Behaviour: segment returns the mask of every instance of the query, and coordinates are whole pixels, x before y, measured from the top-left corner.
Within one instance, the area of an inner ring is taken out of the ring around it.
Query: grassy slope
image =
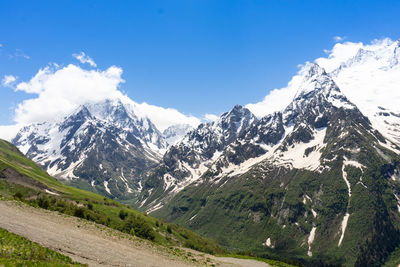
[[[7,181],[0,179],[0,194],[7,198],[15,196],[31,205],[61,212],[97,222],[118,230],[136,235],[153,241],[158,244],[166,246],[183,246],[213,254],[226,252],[214,242],[206,239],[190,231],[172,224],[168,224],[155,218],[97,194],[83,190],[67,186],[61,183],[46,173],[40,167],[20,153],[15,147],[6,141],[0,140],[0,171],[10,168],[45,185],[53,191],[57,192],[60,196],[54,196],[46,194],[40,191],[15,184],[8,183]]]
[[[119,230],[133,234],[138,235],[137,224],[145,224],[145,229],[150,229],[154,235],[153,241],[157,244],[169,247],[176,253],[175,246],[182,246],[208,253],[242,258],[244,257],[263,261],[268,263],[272,266],[292,266],[280,262],[246,256],[242,256],[227,254],[229,252],[217,245],[215,241],[206,239],[193,232],[186,229],[182,228],[175,224],[169,224],[162,220],[155,218],[100,195],[87,191],[68,186],[61,183],[43,171],[40,167],[20,153],[13,145],[0,139],[0,172],[7,168],[11,168],[24,175],[40,182],[59,194],[59,196],[54,196],[46,194],[37,190],[16,184],[9,183],[0,178],[0,196],[7,198],[17,198],[31,205],[49,209],[91,220]],[[139,231],[143,228],[139,226]]]
[[[5,266],[86,266],[75,263],[68,257],[57,252],[41,246],[38,243],[32,242],[27,239],[0,228],[0,265]]]

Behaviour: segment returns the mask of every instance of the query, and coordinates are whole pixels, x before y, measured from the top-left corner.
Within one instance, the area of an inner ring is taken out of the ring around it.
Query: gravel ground
[[[171,254],[165,249],[161,247],[152,245],[151,243],[90,222],[73,217],[41,209],[34,208],[15,201],[0,201],[0,227],[64,254],[70,257],[75,261],[93,266],[172,266],[176,267],[185,266],[194,266],[178,257]],[[211,258],[216,266],[225,266],[264,267],[269,265],[258,261],[229,258],[220,258],[209,255],[204,255],[204,257]]]

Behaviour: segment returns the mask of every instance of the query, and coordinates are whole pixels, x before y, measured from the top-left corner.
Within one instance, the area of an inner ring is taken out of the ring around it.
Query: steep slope
[[[164,130],[162,134],[164,138],[168,145],[172,145],[170,146],[177,144],[189,131],[193,130],[193,127],[187,124],[179,124],[177,125],[173,125]]]
[[[166,147],[166,143],[160,132],[156,128],[149,119],[136,116],[132,108],[118,100],[108,100],[98,103],[83,105],[71,115],[58,122],[47,122],[23,127],[12,141],[24,154],[39,164],[52,175],[59,178],[69,180],[75,185],[121,199],[133,194],[140,186],[140,177],[148,170],[156,166],[161,159],[162,154]]]
[[[206,239],[188,230],[176,225],[172,225],[97,194],[64,185],[44,172],[40,167],[26,157],[11,144],[0,139],[0,215],[0,225],[8,230],[26,237],[43,245],[55,248],[60,252],[80,262],[97,265],[126,265],[132,264],[158,266],[205,265],[209,266],[222,265],[270,266],[264,263],[250,259],[242,260],[228,257],[220,258],[206,253],[217,254],[228,253],[212,241]],[[22,245],[20,240],[9,240],[12,234],[0,235],[0,243],[1,247],[1,237],[5,238],[3,245],[3,263],[12,265],[16,263],[25,265],[31,262],[23,261],[25,257],[30,260],[46,260],[55,264],[63,264],[52,252],[40,248],[30,252],[31,244],[25,240]],[[279,266],[293,266],[279,262],[266,259],[262,261]],[[190,252],[186,248],[191,248]]]
[[[0,230],[0,247],[1,251],[0,264],[3,266],[48,266],[52,265],[57,266],[84,266],[86,265],[75,263],[73,262],[70,257],[63,255],[58,252],[42,246],[23,237],[9,232],[1,227]]]
[[[155,218],[97,194],[65,185],[54,178],[49,176],[42,168],[27,158],[15,147],[11,144],[0,139],[0,200],[3,201],[13,199],[35,207],[59,212],[68,215],[77,217],[100,224],[127,234],[134,235],[143,239],[147,239],[154,243],[162,246],[187,247],[197,250],[209,253],[221,253],[225,251],[212,241],[206,239],[186,229],[174,225],[170,225],[165,222]],[[7,218],[12,221],[12,217]]]
[[[189,184],[198,180],[199,178],[221,154],[224,149],[240,135],[246,132],[249,127],[257,120],[253,114],[247,109],[237,104],[231,111],[223,114],[217,121],[210,123],[204,123],[200,125],[195,129],[187,133],[185,137],[175,145],[169,148],[163,157],[162,164],[148,175],[146,180],[138,202],[139,207],[146,207],[152,210],[159,208],[173,195],[181,190]]]
[[[321,263],[366,266],[381,264],[400,242],[399,184],[399,148],[385,138],[373,128],[369,120],[342,94],[330,75],[316,64],[309,64],[297,93],[291,104],[282,111],[265,117],[255,123],[226,148],[222,154],[199,180],[178,193],[170,202],[155,214],[186,226],[215,239],[225,246],[237,249],[250,249],[261,255],[275,255],[297,259],[314,266]]]
[[[384,136],[399,145],[400,143],[400,134],[399,130],[400,120],[400,110],[398,104],[399,98],[398,89],[400,85],[400,81],[398,78],[400,75],[400,40],[392,41],[388,38],[380,41],[376,41],[369,45],[354,44],[355,48],[343,59],[339,60],[335,58],[321,59],[316,61],[327,70],[346,96],[354,103],[358,106],[362,113],[369,118],[374,128],[378,129]]]

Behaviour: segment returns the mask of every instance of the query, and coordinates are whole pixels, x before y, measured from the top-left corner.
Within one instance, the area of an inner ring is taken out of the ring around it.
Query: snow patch
[[[59,196],[59,194],[51,191],[47,189],[45,189],[45,192],[49,194]]]
[[[108,187],[108,181],[104,181],[103,185],[104,183],[104,187],[108,194],[111,194],[111,192],[109,188]]]
[[[317,212],[314,212],[316,211],[312,208],[311,207],[311,211],[312,213],[314,218],[318,217],[317,216]]]
[[[341,225],[341,235],[338,243],[338,247],[341,246],[344,236],[347,225],[347,224],[350,214],[348,213],[347,212],[343,218]]]
[[[127,182],[127,180],[124,175],[123,168],[121,168],[121,175],[120,177],[121,179],[124,183],[128,193],[133,193],[133,191],[130,187]]]
[[[279,153],[279,156],[275,159],[278,164],[289,164],[295,168],[299,169],[316,170],[321,166],[320,161],[321,153],[321,149],[325,147],[323,140],[324,140],[326,132],[326,128],[314,130],[314,139],[307,143],[295,143],[294,147],[290,147],[287,151]],[[315,149],[306,156],[305,153],[305,149],[315,147]]]
[[[348,188],[348,192],[349,200],[350,202],[351,192],[351,185],[347,178],[347,172],[346,174],[345,169],[346,163],[345,165],[346,159],[343,163],[342,168],[342,177],[346,184]]]
[[[399,213],[400,211],[400,199],[395,193],[394,195],[397,201],[397,206]]]
[[[154,206],[149,208],[146,212],[149,214],[163,207],[165,205],[161,202],[158,203],[158,204]]]
[[[272,248],[274,248],[274,245],[272,245],[271,239],[269,236],[263,244],[265,246]]]
[[[308,250],[307,255],[311,257],[312,255],[311,246],[314,241],[315,235],[315,234],[317,227],[315,226],[313,226],[310,232],[308,239]]]
[[[347,178],[347,173],[345,172],[345,168],[346,164],[349,165],[349,161],[350,162],[353,164],[355,163],[350,161],[346,158],[345,156],[344,159],[342,167],[342,176],[348,188],[348,199],[349,197],[348,203],[350,203],[351,195],[351,185]],[[341,225],[341,236],[338,243],[338,247],[340,246],[343,240],[345,232],[347,227],[347,223],[350,215],[347,211],[345,215],[343,218]]]

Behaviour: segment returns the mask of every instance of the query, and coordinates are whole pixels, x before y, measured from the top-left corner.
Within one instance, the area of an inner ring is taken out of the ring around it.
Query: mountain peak
[[[302,73],[306,74],[305,75],[305,78],[310,78],[316,76],[326,75],[326,74],[325,70],[316,63],[315,62],[309,63],[311,62],[307,62],[303,69]]]
[[[338,88],[331,77],[327,74],[325,70],[315,63],[307,63],[303,68],[300,74],[303,76],[302,82],[299,85],[298,90],[295,96],[295,100],[303,98],[309,98],[310,96],[322,91],[328,93],[332,90],[340,92]]]
[[[238,104],[237,104],[228,112],[225,113],[221,115],[220,119],[222,120],[226,120],[232,117],[242,117],[246,116],[247,117],[252,115],[251,111],[244,107]]]

